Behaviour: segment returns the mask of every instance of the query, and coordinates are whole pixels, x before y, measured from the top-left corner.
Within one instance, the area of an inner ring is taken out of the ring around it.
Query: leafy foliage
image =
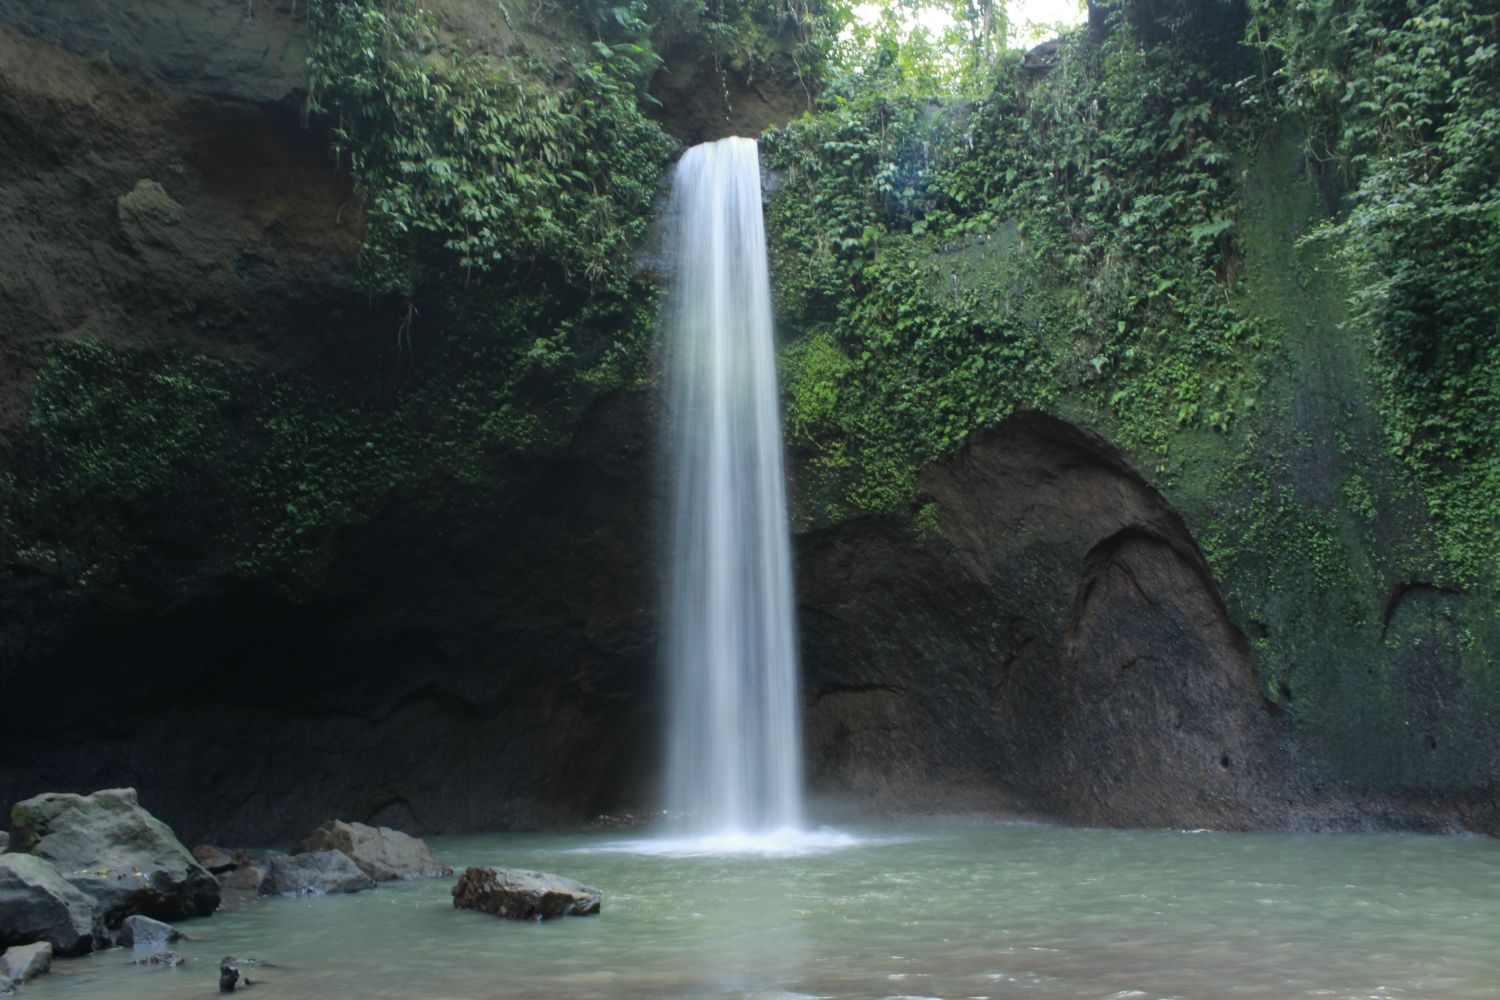
[[[890,509],[911,496],[916,466],[957,444],[970,431],[1014,410],[1080,394],[1114,415],[1125,443],[1165,453],[1179,428],[1226,430],[1251,406],[1263,371],[1251,351],[1267,336],[1260,323],[1239,314],[1233,296],[1237,194],[1232,180],[1228,108],[1237,104],[1234,54],[1209,58],[1193,40],[1146,46],[1140,31],[1123,20],[1101,45],[1078,33],[1061,44],[1058,66],[1040,79],[1014,55],[996,65],[986,97],[975,104],[940,103],[876,90],[833,96],[821,113],[766,138],[766,158],[784,177],[772,213],[774,283],[781,314],[804,335],[835,346],[848,363],[829,370],[818,384],[816,419],[804,410],[798,377],[791,378],[793,442],[813,451],[821,468],[844,468],[842,501],[857,509]]]
[[[311,0],[310,110],[333,120],[336,151],[348,160],[368,210],[365,258],[367,280],[374,290],[412,295],[424,268],[457,264],[466,274],[549,263],[572,278],[619,291],[630,283],[630,252],[645,230],[657,179],[673,144],[639,108],[639,90],[656,63],[640,1],[587,5],[597,38],[576,48],[566,68],[566,87],[552,87],[549,69],[440,45],[434,17],[415,0]]]
[[[1494,291],[1500,271],[1500,14],[1492,5],[1464,0],[1317,0],[1291,5],[1258,4],[1250,35],[1261,44],[1281,98],[1312,122],[1319,150],[1341,166],[1352,188],[1348,213],[1319,234],[1339,247],[1351,276],[1351,326],[1371,342],[1393,450],[1425,483],[1449,562],[1479,573],[1500,569],[1500,433],[1500,302]]]

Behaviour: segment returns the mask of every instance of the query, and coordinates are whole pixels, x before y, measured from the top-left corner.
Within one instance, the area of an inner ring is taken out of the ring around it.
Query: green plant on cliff
[[[846,364],[822,367],[817,393],[806,393],[803,363],[788,378],[794,446],[801,444],[853,509],[890,509],[912,496],[916,468],[1019,406],[1041,406],[1066,395],[1112,420],[1124,444],[1164,455],[1181,429],[1227,430],[1251,409],[1266,370],[1262,350],[1275,347],[1265,326],[1241,312],[1235,296],[1237,191],[1232,167],[1240,51],[1220,52],[1190,31],[1148,44],[1143,29],[1120,17],[1102,44],[1079,32],[1063,41],[1055,68],[1040,77],[1013,55],[996,64],[985,97],[972,104],[893,94],[874,84],[832,97],[820,114],[767,137],[765,159],[781,173],[783,186],[772,205],[773,267],[779,311],[802,336],[828,347],[788,354],[798,361],[836,349]],[[816,419],[805,413],[804,397],[819,401]]]
[[[28,435],[15,448],[0,479],[0,519],[13,548],[8,556],[87,587],[103,569],[115,574],[153,544],[175,535],[186,537],[218,529],[234,500],[233,489],[218,476],[228,457],[244,450],[233,434],[232,401],[221,363],[180,351],[165,351],[155,357],[121,354],[93,341],[58,342],[48,345],[47,362],[38,374]],[[184,494],[193,500],[189,510],[164,514]]]
[[[1295,4],[1258,2],[1250,29],[1283,100],[1311,122],[1315,150],[1341,167],[1350,190],[1348,211],[1318,234],[1338,247],[1352,279],[1350,326],[1372,343],[1376,379],[1382,388],[1391,449],[1424,484],[1442,543],[1441,559],[1468,577],[1500,572],[1500,302],[1494,291],[1500,271],[1500,14],[1493,5],[1469,0],[1314,0]]]
[[[568,280],[618,291],[631,283],[631,252],[648,223],[655,184],[673,144],[639,107],[643,83],[656,64],[639,0],[590,8],[594,38],[576,46],[565,66],[550,66],[441,43],[435,17],[415,0],[310,0],[309,111],[331,122],[336,150],[349,165],[368,212],[364,257],[366,281],[376,291],[411,295],[426,269],[458,268],[467,277],[499,268],[513,272],[540,266],[560,269]],[[566,86],[554,86],[553,74],[566,73]]]
[[[827,65],[835,56],[841,33],[852,22],[852,5],[846,0],[649,0],[647,13],[655,38],[677,40],[686,38],[710,52],[721,74],[732,67],[753,81],[775,52],[785,52],[791,56],[801,86],[808,95],[820,90]]]

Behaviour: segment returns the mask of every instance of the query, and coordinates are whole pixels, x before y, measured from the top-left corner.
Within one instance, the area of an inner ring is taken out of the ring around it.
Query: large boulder
[[[468,867],[452,890],[454,907],[477,910],[512,919],[546,919],[570,915],[590,915],[599,913],[603,896],[598,890],[571,879],[550,873],[487,867]]]
[[[100,901],[107,926],[116,927],[128,915],[139,913],[169,921],[213,914],[221,897],[217,880],[195,860],[167,826],[139,805],[134,788],[102,790],[86,796],[69,793],[47,793],[18,803],[12,810],[12,837],[16,848],[53,863],[75,887]]]
[[[69,884],[51,863],[32,855],[12,853],[0,855],[0,948],[42,941],[50,943],[57,955],[72,956],[86,953],[105,941],[100,912],[94,900]]]
[[[349,823],[338,820],[331,820],[323,823],[293,850],[293,854],[337,850],[348,856],[363,872],[376,881],[452,876],[452,870],[437,860],[422,840],[388,827],[374,827],[358,822]]]
[[[14,946],[6,949],[0,957],[0,974],[17,983],[29,982],[39,976],[47,973],[50,969],[54,951],[50,942],[41,941],[31,944]]]
[[[290,855],[275,853],[268,856],[269,870],[259,889],[260,895],[320,895],[330,893],[352,893],[375,887],[375,882],[341,851],[331,850]]]

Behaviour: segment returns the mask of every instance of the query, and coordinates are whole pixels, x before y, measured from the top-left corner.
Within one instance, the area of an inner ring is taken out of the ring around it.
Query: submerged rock
[[[50,971],[53,954],[53,946],[48,942],[42,941],[31,944],[11,947],[0,956],[0,974],[17,983],[26,983]]]
[[[71,885],[51,863],[31,854],[0,854],[0,946],[27,944],[38,941],[48,941],[58,955],[71,956],[85,954],[104,941],[101,915],[96,901]]]
[[[221,961],[219,968],[219,988],[221,992],[232,992],[239,983],[240,975],[237,966],[237,960],[232,956],[226,956]],[[246,985],[250,983],[247,978]]]
[[[260,895],[300,895],[356,892],[375,887],[374,881],[340,850],[301,853],[297,855],[272,854],[268,857],[269,871],[259,890]]]
[[[102,790],[86,796],[69,793],[47,793],[18,803],[12,810],[12,830],[18,847],[57,866],[69,883],[96,899],[103,908],[106,925],[117,926],[126,916],[137,913],[169,920],[212,915],[220,900],[219,885],[212,875],[197,862],[167,826],[139,805],[133,788]]]
[[[592,915],[600,912],[602,897],[598,890],[571,879],[550,873],[487,867],[468,867],[452,890],[454,907],[477,910],[512,919],[547,919],[570,915]]]
[[[159,948],[183,938],[182,933],[170,925],[143,915],[132,915],[123,921],[117,940],[118,944],[125,947],[142,948]]]
[[[437,860],[422,840],[388,827],[373,827],[362,823],[331,820],[323,823],[293,850],[293,854],[337,850],[348,856],[369,877],[378,881],[439,877],[453,875],[452,869]]]
[[[186,959],[178,953],[168,950],[164,950],[153,953],[149,957],[132,960],[133,965],[159,965],[167,967],[175,967],[185,963]]]

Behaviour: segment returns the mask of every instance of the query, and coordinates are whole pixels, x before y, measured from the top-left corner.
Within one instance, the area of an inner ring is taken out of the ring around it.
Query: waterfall
[[[755,834],[800,826],[802,818],[801,748],[797,704],[798,676],[778,396],[757,146],[752,139],[730,138],[689,148],[676,167],[671,206],[675,282],[669,308],[669,426],[666,444],[672,490],[666,650],[671,688],[668,746],[668,806],[684,813],[693,834]]]

